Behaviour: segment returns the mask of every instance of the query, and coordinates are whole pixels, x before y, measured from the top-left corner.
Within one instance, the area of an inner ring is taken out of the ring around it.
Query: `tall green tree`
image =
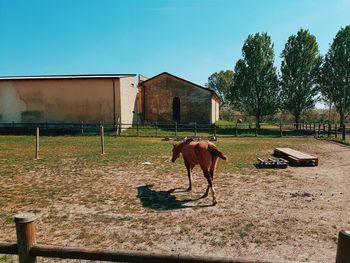
[[[262,116],[275,113],[278,108],[279,86],[275,67],[273,66],[274,62],[274,49],[271,37],[266,34],[268,33],[257,33],[254,35],[249,35],[244,44],[242,50],[242,54],[243,58],[238,60],[235,66],[234,84],[230,91],[230,98],[232,102],[239,110],[247,113],[250,115],[255,116],[257,125],[259,128]]]
[[[227,104],[228,102],[228,97],[229,91],[233,84],[234,71],[230,70],[223,71],[213,73],[208,79],[208,84],[207,82],[205,86],[215,91],[219,96],[221,100],[220,106],[221,105],[222,106]]]
[[[281,65],[281,93],[282,107],[294,115],[295,121],[297,124],[300,120],[300,116],[305,110],[313,108],[317,99],[318,89],[317,81],[318,79],[318,71],[322,60],[318,48],[316,37],[309,33],[309,31],[301,29],[296,34],[289,37],[287,42],[281,55],[282,60]]]
[[[345,119],[349,114],[350,110],[350,26],[346,26],[345,28],[341,28],[336,35],[324,59],[320,76],[320,85],[322,96],[327,100],[333,102],[340,116],[340,123],[343,124]]]

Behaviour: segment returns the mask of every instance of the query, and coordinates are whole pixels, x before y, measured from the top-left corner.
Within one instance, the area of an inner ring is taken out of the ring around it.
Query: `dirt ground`
[[[65,175],[65,170],[74,165],[75,159],[63,159],[61,174],[54,174],[48,169],[42,169],[42,173],[27,173],[22,175],[20,183],[29,189],[31,184],[37,184],[36,191],[29,193],[34,196],[40,195],[40,191],[50,191],[59,197],[53,202],[46,200],[26,203],[26,197],[20,195],[4,206],[2,213],[8,215],[25,210],[41,214],[37,224],[37,237],[38,243],[50,245],[73,246],[82,246],[94,248],[141,250],[159,252],[265,260],[275,262],[335,262],[337,236],[339,230],[350,230],[350,148],[333,143],[315,140],[315,143],[301,146],[304,151],[319,157],[319,167],[289,167],[284,170],[265,169],[259,171],[253,166],[238,173],[222,172],[219,165],[214,183],[217,191],[218,204],[211,207],[211,198],[199,199],[207,186],[199,168],[195,168],[193,192],[184,192],[188,182],[182,160],[178,160],[179,172],[158,172],[171,164],[169,160],[170,154],[158,157],[164,161],[156,165],[138,165],[134,168],[109,166],[88,169],[78,176]],[[15,241],[15,233],[13,224],[8,222],[11,218],[0,218],[0,241]],[[19,182],[10,178],[2,182],[9,190],[14,191]],[[69,187],[64,188],[57,187],[63,180]],[[266,155],[266,150],[256,154]],[[49,190],[47,185],[54,185]]]

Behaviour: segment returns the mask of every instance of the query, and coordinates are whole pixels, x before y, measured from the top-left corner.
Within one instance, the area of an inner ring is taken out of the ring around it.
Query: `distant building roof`
[[[153,77],[141,82],[142,83],[140,84],[145,83],[160,76],[164,74],[175,78],[190,84],[202,89],[206,90],[206,91],[210,92],[219,99],[220,102],[221,100],[217,93],[213,90],[202,86],[189,81],[179,77],[171,74],[167,72],[163,72]]]
[[[47,75],[27,76],[0,76],[0,80],[35,80],[54,79],[110,79],[117,78],[132,77],[138,75],[136,74],[84,74],[80,75]]]

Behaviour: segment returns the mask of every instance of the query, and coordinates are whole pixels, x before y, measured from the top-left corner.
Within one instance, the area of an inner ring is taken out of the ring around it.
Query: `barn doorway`
[[[173,121],[178,122],[179,124],[180,120],[180,99],[178,97],[174,97],[176,98],[173,98]]]

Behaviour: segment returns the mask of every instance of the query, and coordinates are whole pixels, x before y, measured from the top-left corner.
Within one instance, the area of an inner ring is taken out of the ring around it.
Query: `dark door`
[[[178,122],[179,124],[180,120],[180,99],[178,97],[174,97],[176,98],[173,98],[173,121]]]

